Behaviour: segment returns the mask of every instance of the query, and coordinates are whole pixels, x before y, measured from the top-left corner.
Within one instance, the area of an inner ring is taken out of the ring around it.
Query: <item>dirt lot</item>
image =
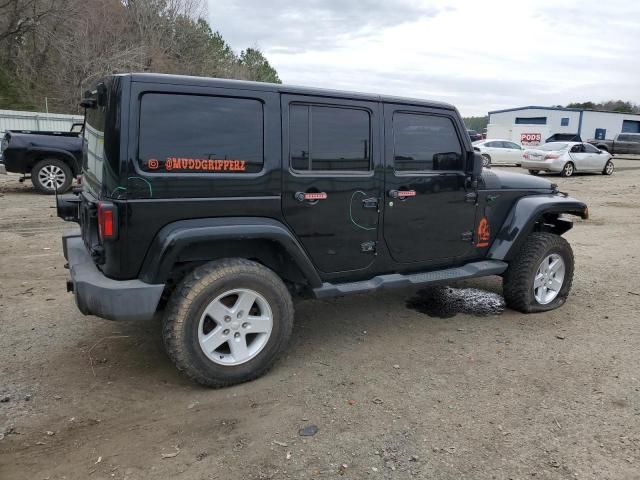
[[[52,198],[35,194],[29,185],[19,185],[14,177],[0,179],[0,479],[278,479],[282,478],[577,479],[640,479],[640,161],[619,161],[613,177],[588,175],[556,180],[562,190],[588,202],[592,218],[567,233],[577,259],[573,293],[565,307],[549,313],[528,316],[499,308],[500,297],[486,295],[461,307],[470,312],[488,302],[490,315],[422,313],[416,291],[392,291],[380,294],[298,304],[296,325],[290,350],[267,376],[248,384],[216,391],[200,388],[179,375],[162,350],[159,322],[117,323],[80,315],[66,290],[60,234],[68,225],[56,218]],[[499,278],[487,278],[456,285],[501,294]],[[297,430],[312,423],[320,429],[314,437],[300,437]],[[452,291],[448,295],[470,299],[469,292]],[[425,294],[437,300],[439,292]]]

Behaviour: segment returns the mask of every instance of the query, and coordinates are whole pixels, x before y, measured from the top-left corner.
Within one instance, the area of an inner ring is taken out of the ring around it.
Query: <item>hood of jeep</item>
[[[485,190],[494,190],[498,189],[511,190],[543,190],[552,191],[556,188],[553,183],[543,178],[527,174],[507,172],[500,170],[494,170],[484,169],[480,181],[479,188]]]

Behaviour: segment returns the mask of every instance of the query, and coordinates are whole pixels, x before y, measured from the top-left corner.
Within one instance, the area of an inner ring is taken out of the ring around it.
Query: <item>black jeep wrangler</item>
[[[420,100],[228,80],[149,74],[110,75],[86,95],[85,147],[82,186],[74,194],[58,198],[58,213],[63,219],[80,223],[80,230],[63,235],[63,245],[71,276],[68,285],[81,312],[113,320],[148,319],[164,309],[163,332],[167,352],[179,369],[201,384],[218,387],[250,380],[266,372],[286,345],[292,330],[294,311],[292,298],[319,298],[501,274],[507,305],[524,313],[554,309],[565,302],[571,286],[574,266],[571,246],[560,236],[573,226],[566,214],[587,218],[587,205],[558,192],[557,187],[545,179],[482,169],[482,158],[474,152],[458,111],[451,105]]]

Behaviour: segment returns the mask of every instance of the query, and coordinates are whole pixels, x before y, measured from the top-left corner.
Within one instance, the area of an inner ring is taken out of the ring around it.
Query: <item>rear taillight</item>
[[[116,238],[117,231],[116,212],[115,206],[111,203],[107,202],[98,202],[98,219],[99,235],[101,240],[111,240]]]
[[[545,160],[556,159],[557,159],[561,156],[558,154],[552,153],[550,154],[546,154],[544,158]]]
[[[526,159],[530,158],[529,157],[529,156],[528,152],[524,152],[523,154],[523,158]]]

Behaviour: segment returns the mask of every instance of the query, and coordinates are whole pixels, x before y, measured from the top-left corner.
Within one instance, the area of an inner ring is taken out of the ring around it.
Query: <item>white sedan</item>
[[[480,153],[483,158],[483,165],[486,167],[492,164],[511,164],[520,165],[522,160],[523,148],[518,144],[509,140],[495,139],[481,140],[473,143],[474,150]]]
[[[597,172],[610,176],[614,171],[612,156],[608,152],[600,150],[588,143],[574,142],[552,142],[524,151],[521,168],[529,169],[529,173],[536,175],[541,171],[559,173],[564,177],[572,176],[576,172]]]

